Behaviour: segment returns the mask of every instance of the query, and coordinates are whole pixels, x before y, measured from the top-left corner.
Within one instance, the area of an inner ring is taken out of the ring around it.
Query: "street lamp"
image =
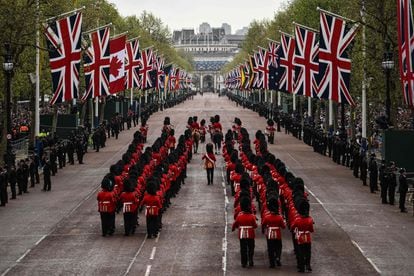
[[[386,47],[386,51],[383,56],[382,67],[385,73],[386,77],[386,100],[385,104],[386,106],[386,113],[387,121],[388,125],[391,125],[391,117],[390,110],[391,106],[390,91],[390,74],[392,70],[394,67],[393,54],[389,49],[389,45],[387,42]]]
[[[10,155],[11,154],[10,141],[12,137],[11,118],[11,80],[13,73],[13,69],[14,65],[12,59],[11,51],[9,42],[4,44],[4,45],[6,52],[4,56],[4,60],[3,67],[5,75],[6,85],[6,119],[7,141],[7,150],[6,155],[5,162],[8,166],[13,161]]]

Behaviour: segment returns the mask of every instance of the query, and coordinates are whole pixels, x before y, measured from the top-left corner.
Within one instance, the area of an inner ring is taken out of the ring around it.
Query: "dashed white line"
[[[147,240],[147,237],[145,237],[139,248],[131,261],[125,273],[124,272],[124,276],[128,275],[128,274],[130,271],[134,262],[136,261],[137,257],[141,251],[144,245],[146,240]]]
[[[30,249],[29,249],[27,250],[26,251],[17,261],[16,259],[16,263],[22,262],[20,261],[32,250]]]
[[[2,273],[1,276],[5,276],[13,267],[10,267]]]
[[[153,260],[155,256],[156,251],[156,247],[154,246],[151,253],[150,258],[150,260]]]
[[[324,202],[323,204],[322,202],[309,188],[305,186],[306,189],[315,199],[322,207],[328,215],[335,223],[336,224],[340,227],[342,226],[340,224],[336,219],[325,206]]]
[[[39,244],[41,244],[39,243],[45,239],[47,235],[43,235],[35,244],[37,246]]]
[[[36,242],[34,246],[37,246],[43,240],[48,236],[52,234],[59,226],[61,222],[62,222],[69,217],[84,203],[91,198],[92,195],[94,195],[101,185],[99,184],[82,200],[75,207],[71,209],[71,211],[62,217],[51,229],[46,235],[44,235],[37,241]],[[25,257],[31,250],[31,248],[30,247],[23,255],[19,257],[13,265],[4,271],[1,275],[2,276],[3,276],[7,275],[9,271],[15,267],[18,263],[22,261]],[[113,162],[111,160],[115,158],[115,154],[112,158],[110,158],[99,167],[98,169],[100,169],[104,167],[107,167],[109,163]],[[124,151],[129,145],[129,143],[121,148],[119,152]]]
[[[325,206],[325,205],[309,188],[305,186],[306,189],[315,199],[322,207],[328,215],[334,222],[336,224],[341,228],[342,228],[340,224],[336,219],[329,211]],[[381,272],[379,269],[369,257],[367,257],[365,253],[359,245],[353,240],[351,240],[351,241],[355,247],[356,247],[378,273],[381,274]]]
[[[351,240],[353,244],[361,253],[368,261],[371,264],[378,274],[381,274],[381,271],[370,258],[366,256],[364,251],[362,249],[358,244],[356,241],[352,240]]]
[[[222,265],[223,275],[226,275],[227,265],[227,241],[228,221],[228,214],[227,210],[229,202],[226,190],[226,188],[225,188],[224,189],[224,202],[225,200],[224,213],[225,223],[224,232],[224,236],[222,240],[222,252],[223,250]],[[223,180],[224,180],[224,175],[222,170],[222,174]],[[223,181],[222,184],[225,187],[225,182]]]
[[[147,265],[147,270],[146,268],[145,276],[149,276],[150,274],[151,269],[151,265]]]

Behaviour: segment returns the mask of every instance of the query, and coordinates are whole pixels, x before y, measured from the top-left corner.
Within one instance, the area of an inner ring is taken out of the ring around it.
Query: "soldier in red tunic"
[[[137,222],[137,212],[139,199],[138,201],[138,195],[129,179],[124,179],[124,192],[121,193],[120,198],[123,208],[125,236],[128,236],[135,233],[136,226]]]
[[[207,128],[205,124],[206,123],[205,119],[202,119],[200,122],[200,142],[203,143],[205,142],[205,137],[207,132]]]
[[[140,131],[142,135],[143,139],[143,142],[146,143],[147,139],[147,135],[149,127],[146,123],[146,120],[144,119],[141,124]]]
[[[162,208],[161,200],[157,194],[156,188],[156,184],[152,182],[147,182],[147,191],[140,205],[142,206],[145,205],[146,209],[145,215],[146,213],[147,233],[147,237],[150,239],[156,237],[158,232],[158,217],[160,208]]]
[[[101,181],[101,186],[102,190],[98,193],[97,197],[98,203],[98,210],[100,213],[101,218],[102,234],[105,237],[107,234],[111,236],[115,230],[115,220],[116,198],[113,189],[114,184],[112,182],[107,176]]]
[[[298,246],[297,258],[298,262],[298,272],[312,271],[310,263],[311,259],[311,235],[314,231],[313,225],[314,223],[312,217],[309,216],[309,203],[306,201],[302,201],[299,206],[298,215],[292,224],[292,229],[294,230],[296,239]]]
[[[278,213],[279,207],[278,200],[275,198],[270,198],[267,207],[269,212],[265,215],[262,221],[262,232],[265,233],[267,242],[269,262],[271,268],[275,268],[275,262],[277,266],[281,266],[281,256],[282,248],[281,229],[285,229],[285,223],[282,216]]]
[[[232,226],[232,231],[239,227],[240,250],[241,254],[241,261],[242,267],[246,267],[248,262],[249,266],[254,266],[253,260],[255,244],[255,229],[257,228],[256,217],[251,213],[250,208],[251,201],[249,197],[245,197],[241,199],[240,203],[242,211],[237,217]]]

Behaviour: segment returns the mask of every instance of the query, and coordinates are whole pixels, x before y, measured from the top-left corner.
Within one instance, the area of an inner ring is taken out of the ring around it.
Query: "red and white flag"
[[[110,40],[110,93],[113,94],[117,93],[121,91],[124,91],[125,87],[125,63],[126,53],[125,49],[126,39],[126,35],[121,35]]]

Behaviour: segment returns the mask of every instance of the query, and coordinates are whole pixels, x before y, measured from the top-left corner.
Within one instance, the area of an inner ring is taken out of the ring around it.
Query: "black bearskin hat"
[[[303,216],[309,216],[309,212],[310,206],[308,202],[308,201],[303,199],[303,200],[300,201],[298,205],[298,213]]]

